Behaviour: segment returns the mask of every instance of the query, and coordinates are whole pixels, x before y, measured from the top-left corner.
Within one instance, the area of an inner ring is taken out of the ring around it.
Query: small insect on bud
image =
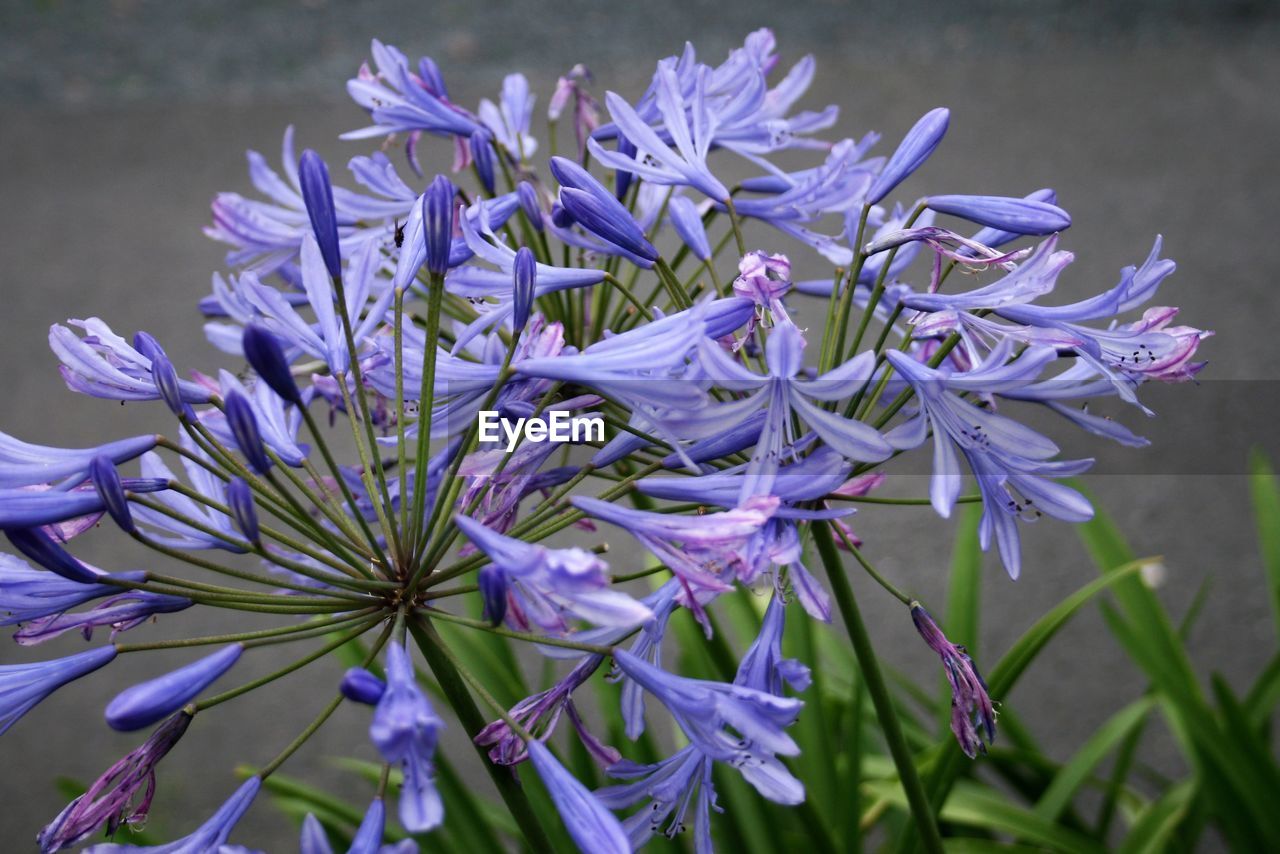
[[[284,400],[299,406],[303,405],[302,396],[292,374],[289,363],[276,336],[261,326],[249,323],[245,328],[242,338],[242,348],[247,361],[263,381]]]
[[[329,172],[323,159],[312,150],[308,149],[302,153],[298,164],[299,180],[303,198],[316,240],[330,276],[337,278],[341,273],[341,256],[337,220]]]
[[[527,247],[521,247],[516,253],[514,262],[513,311],[512,324],[517,335],[525,329],[531,312],[534,300],[537,275],[537,264],[533,252]]]
[[[264,474],[269,470],[271,463],[262,440],[256,415],[249,401],[240,392],[232,390],[226,397],[224,406],[228,425],[238,447],[255,473]]]
[[[107,512],[120,528],[131,534],[135,529],[124,488],[114,463],[108,456],[97,456],[90,462],[88,471],[90,478]]]

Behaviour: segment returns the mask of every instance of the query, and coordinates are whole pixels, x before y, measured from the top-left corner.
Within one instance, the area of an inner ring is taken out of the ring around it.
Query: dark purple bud
[[[537,272],[537,263],[532,250],[527,247],[521,247],[517,252],[514,260],[513,311],[513,327],[517,335],[522,332],[527,324],[534,303]]]
[[[495,193],[495,157],[488,133],[482,130],[477,130],[471,136],[469,142],[470,153],[478,176],[487,193],[491,196]]]
[[[83,583],[94,583],[100,580],[98,575],[55,542],[49,535],[39,528],[15,528],[4,530],[5,534],[14,547],[29,559],[40,566],[68,580]]]
[[[349,700],[368,705],[376,705],[383,695],[386,689],[385,682],[366,669],[357,667],[352,667],[345,672],[340,683],[340,693]]]
[[[985,683],[964,647],[950,642],[920,603],[912,602],[910,606],[911,615],[917,630],[930,649],[940,657],[952,694],[952,713],[951,728],[964,753],[971,759],[986,751],[987,745],[993,742],[996,734],[996,712]]]
[[[150,725],[180,709],[221,676],[237,661],[243,650],[243,644],[234,644],[167,674],[131,687],[118,694],[107,707],[105,714],[107,723],[116,731],[131,731]]]
[[[560,195],[561,202],[569,216],[587,231],[608,242],[614,244],[633,256],[638,264],[650,266],[659,258],[658,252],[647,239],[630,213],[611,196],[601,196],[591,192],[569,188],[562,188]]]
[[[89,463],[88,474],[106,511],[121,529],[129,533],[135,532],[135,528],[129,508],[125,490],[114,463],[108,456],[97,456]]]
[[[250,543],[258,544],[260,540],[260,530],[254,500],[250,486],[245,480],[239,477],[232,477],[228,482],[226,490],[228,502],[234,519],[241,532]]]
[[[341,257],[337,221],[329,172],[323,159],[311,149],[307,149],[301,155],[298,166],[301,191],[317,242],[329,274],[337,279],[341,273]]]
[[[264,446],[256,416],[251,404],[240,392],[234,390],[228,393],[224,403],[226,419],[237,446],[255,473],[264,474],[269,470],[271,463]]]
[[[520,207],[534,229],[538,231],[543,231],[543,217],[537,191],[530,182],[522,181],[517,187],[517,199]]]
[[[559,201],[555,201],[552,205],[550,217],[554,226],[563,229],[571,227],[574,221]]]
[[[425,265],[431,275],[441,276],[448,270],[454,223],[456,189],[451,181],[443,175],[438,175],[432,182],[423,196],[422,209],[426,258]]]
[[[480,570],[478,574],[478,585],[481,593],[483,604],[483,619],[496,626],[500,624],[505,617],[507,606],[507,589],[508,583],[506,573],[496,565],[489,565]]]
[[[949,109],[938,107],[923,115],[906,135],[869,190],[866,200],[869,204],[877,203],[923,164],[936,148],[947,131],[949,120]]]
[[[84,793],[73,801],[48,825],[38,834],[37,841],[42,852],[51,852],[74,846],[105,827],[106,834],[111,835],[121,826],[139,828],[145,823],[155,791],[155,770],[159,762],[179,741],[193,718],[188,714],[180,713],[171,717],[158,727],[146,741],[107,769]]]
[[[1053,204],[1028,198],[1020,198],[989,196],[945,195],[929,197],[926,203],[934,211],[959,217],[991,228],[1027,235],[1042,235],[1063,231],[1071,225],[1071,218],[1065,210]]]
[[[250,365],[263,381],[284,400],[301,407],[303,403],[302,397],[291,371],[290,366],[277,337],[266,329],[256,324],[250,324],[245,328],[242,338],[242,345],[245,356]]]
[[[634,178],[634,174],[624,170],[618,170],[615,175],[615,197],[620,201],[624,200]],[[637,147],[624,136],[619,135],[617,145],[617,152],[633,159],[637,153]]]

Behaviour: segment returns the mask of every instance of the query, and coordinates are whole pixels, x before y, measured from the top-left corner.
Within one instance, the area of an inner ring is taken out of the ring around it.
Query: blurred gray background
[[[168,427],[159,410],[83,399],[64,390],[44,340],[49,323],[98,314],[123,335],[144,328],[160,337],[181,369],[225,364],[202,339],[196,306],[224,252],[200,234],[216,190],[248,191],[243,150],[254,147],[275,163],[283,126],[297,124],[300,144],[318,148],[335,168],[365,147],[337,141],[337,134],[365,123],[342,88],[376,36],[440,62],[456,100],[469,105],[496,92],[508,69],[528,73],[543,109],[556,76],[581,60],[595,72],[598,86],[637,96],[655,61],[692,39],[707,60],[717,59],[756,26],[774,26],[787,61],[815,52],[820,70],[805,106],[841,105],[840,133],[883,132],[885,152],[928,107],[951,106],[952,130],[938,153],[899,196],[928,191],[1020,194],[1053,185],[1076,220],[1064,243],[1079,256],[1059,287],[1070,298],[1109,286],[1122,266],[1143,260],[1157,231],[1180,266],[1159,301],[1183,306],[1186,322],[1218,332],[1204,346],[1205,382],[1152,396],[1159,420],[1125,412],[1128,423],[1157,440],[1154,448],[1120,455],[1077,441],[1116,462],[1091,481],[1100,503],[1120,521],[1138,553],[1165,555],[1163,595],[1177,618],[1206,578],[1213,592],[1190,642],[1197,663],[1240,686],[1255,675],[1277,646],[1254,541],[1243,470],[1245,449],[1256,442],[1275,451],[1280,247],[1270,223],[1280,203],[1276,156],[1280,117],[1277,5],[1265,2],[1038,2],[801,4],[651,0],[643,3],[277,2],[1,2],[0,7],[0,372],[1,429],[28,440],[71,445]],[[21,852],[64,803],[52,784],[56,774],[89,781],[139,739],[109,732],[99,711],[120,687],[190,659],[185,653],[130,656],[54,696],[0,739],[0,849]],[[326,662],[200,718],[164,765],[152,826],[176,836],[199,823],[233,788],[236,762],[263,763],[296,734],[332,690],[339,668]],[[1059,758],[1067,756],[1109,713],[1145,688],[1091,610],[1074,620],[1007,700]],[[1048,521],[1026,530],[1024,578],[1011,583],[993,558],[987,562],[980,661],[991,665],[1041,613],[1096,574],[1069,526]],[[880,568],[941,610],[947,555],[954,528],[925,509],[868,508],[853,522]],[[900,607],[857,578],[876,642],[890,660],[927,685],[938,676]],[[341,792],[351,782],[325,763],[328,755],[368,755],[365,710],[345,708],[287,768]],[[296,833],[263,799],[233,837],[273,851],[294,850]],[[114,537],[90,535],[83,553],[112,570],[147,565],[147,557]],[[219,632],[221,618],[190,611],[136,636]],[[46,657],[83,646],[73,639],[29,651],[0,643],[0,663]],[[246,656],[227,685],[277,666],[288,650]],[[615,566],[638,567],[641,557],[616,540]],[[1158,740],[1150,761],[1165,770],[1180,770]],[[475,762],[455,740],[448,748],[462,765]]]

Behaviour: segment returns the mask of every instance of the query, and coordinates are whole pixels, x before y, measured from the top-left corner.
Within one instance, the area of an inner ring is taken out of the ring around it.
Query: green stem
[[[815,543],[832,587],[842,619],[848,633],[866,685],[905,793],[911,813],[925,849],[931,854],[941,854],[943,846],[929,802],[919,777],[868,634],[833,540],[829,523],[815,522],[812,527]]]
[[[554,849],[517,779],[510,770],[496,765],[489,761],[486,749],[473,740],[488,723],[481,714],[461,674],[444,649],[442,641],[428,620],[417,614],[409,625],[409,630],[463,727],[470,738],[480,759],[529,846],[533,851],[551,854]]]

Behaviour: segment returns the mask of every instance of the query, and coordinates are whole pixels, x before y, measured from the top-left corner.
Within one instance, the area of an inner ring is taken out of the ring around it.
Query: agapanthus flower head
[[[969,758],[975,758],[979,752],[985,753],[988,745],[994,741],[996,729],[996,713],[986,685],[964,647],[950,643],[927,611],[917,602],[912,602],[910,607],[912,619],[919,633],[929,647],[941,658],[952,695],[951,728],[961,748]]]

